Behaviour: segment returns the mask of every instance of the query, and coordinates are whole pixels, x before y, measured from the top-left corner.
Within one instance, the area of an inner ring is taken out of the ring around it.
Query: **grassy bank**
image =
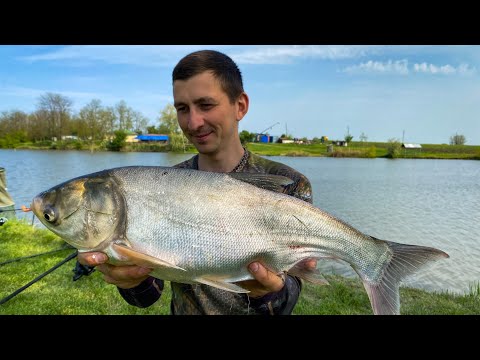
[[[335,146],[332,147],[332,152],[327,152],[327,145],[318,143],[316,144],[288,144],[266,143],[247,143],[247,148],[254,153],[265,156],[317,156],[368,158],[387,158],[389,143],[375,142],[358,142],[352,141],[347,147]],[[480,160],[480,146],[466,145],[428,144],[422,144],[422,149],[399,149],[398,158],[452,159]],[[97,141],[92,143],[75,140],[66,140],[57,142],[47,141],[32,143],[21,143],[14,145],[15,149],[66,150],[107,151],[106,142]],[[167,144],[146,143],[128,143],[120,150],[123,152],[167,152],[171,150]],[[196,149],[191,145],[185,147],[185,153],[197,153]]]
[[[327,152],[327,145],[323,144],[287,144],[265,143],[249,143],[247,146],[249,150],[257,154],[267,156],[320,156],[370,158],[382,158],[387,157],[389,144],[380,142],[350,142],[347,147],[333,146],[333,152]],[[401,149],[397,158],[414,158],[437,159],[457,159],[480,160],[480,146],[460,145],[455,146],[443,144],[422,144],[422,149]]]
[[[72,278],[75,258],[24,291],[0,307],[0,314],[146,314],[169,314],[170,290],[168,283],[160,301],[148,308],[142,309],[128,305],[119,295],[115,287],[107,284],[102,280],[102,274],[97,271],[74,282]],[[368,298],[361,282],[357,279],[348,279],[340,276],[326,275],[331,286],[317,286],[306,284],[293,314],[372,314]],[[402,314],[480,314],[480,290],[478,286],[467,295],[462,296],[445,293],[431,293],[416,289],[401,288]],[[12,220],[0,227],[0,263],[15,258],[35,254],[59,248],[66,244],[49,230],[33,228],[26,222]],[[74,250],[66,249],[50,255],[45,255],[0,266],[0,299],[4,298],[62,260]]]

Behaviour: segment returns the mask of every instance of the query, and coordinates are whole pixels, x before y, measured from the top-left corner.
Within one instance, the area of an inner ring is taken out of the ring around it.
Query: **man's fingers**
[[[257,281],[267,289],[271,292],[275,292],[281,290],[284,285],[283,279],[276,274],[268,270],[263,266],[257,262],[249,264],[249,270]]]
[[[86,253],[79,253],[77,257],[78,260],[80,264],[85,265],[92,266],[96,266],[104,263],[108,260],[108,256],[105,254],[101,252],[88,252]]]
[[[315,270],[317,266],[317,260],[315,259],[310,259],[304,263],[305,268],[307,268],[309,270]]]
[[[142,267],[134,265],[128,266],[115,266],[108,264],[102,264],[98,266],[97,265],[97,269],[105,275],[105,279],[107,280],[107,278],[116,281],[129,281],[133,279],[138,279],[143,277],[150,273],[152,269]]]

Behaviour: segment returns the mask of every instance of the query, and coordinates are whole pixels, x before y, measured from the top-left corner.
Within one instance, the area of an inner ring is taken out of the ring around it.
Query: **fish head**
[[[88,251],[97,248],[105,241],[112,238],[123,224],[125,211],[123,196],[120,193],[116,184],[110,177],[102,175],[93,177],[79,177],[53,187],[35,196],[31,205],[32,210],[39,220],[50,230],[61,237],[68,243],[80,250]]]

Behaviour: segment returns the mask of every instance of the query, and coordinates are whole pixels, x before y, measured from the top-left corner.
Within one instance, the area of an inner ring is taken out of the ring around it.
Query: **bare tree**
[[[29,120],[30,138],[32,141],[43,140],[49,139],[48,126],[48,121],[49,115],[46,110],[38,110],[33,113],[29,115]]]
[[[131,130],[133,126],[132,116],[132,112],[133,112],[131,108],[127,106],[126,102],[122,99],[120,102],[115,105],[115,114],[118,120],[119,130]]]
[[[117,118],[115,114],[115,109],[112,107],[107,107],[103,110],[102,117],[104,123],[105,129],[105,130],[108,135],[113,135],[114,131],[116,130],[118,126],[117,122]]]
[[[47,134],[49,138],[56,136],[59,140],[62,135],[68,134],[69,128],[69,123],[71,114],[72,100],[60,94],[51,93],[47,93],[40,96],[38,102],[38,110],[46,111],[48,118]]]
[[[96,140],[101,140],[104,138],[105,130],[101,118],[103,109],[101,105],[101,101],[98,99],[94,99],[82,108],[79,113],[79,120],[85,125],[82,132],[85,131],[84,135],[91,141]]]
[[[451,136],[450,139],[450,145],[465,145],[466,141],[466,140],[465,136],[460,134],[460,135],[456,133],[456,134]]]
[[[148,120],[141,112],[137,111],[132,111],[133,129],[134,131],[138,133],[142,133],[145,131],[148,124]]]

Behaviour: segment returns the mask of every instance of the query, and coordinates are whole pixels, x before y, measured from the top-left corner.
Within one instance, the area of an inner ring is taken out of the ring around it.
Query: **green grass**
[[[151,307],[144,309],[131,306],[122,299],[114,286],[104,283],[101,272],[95,271],[88,276],[84,276],[74,282],[72,278],[76,259],[72,260],[54,271],[7,302],[0,306],[0,314],[42,314],[55,315],[78,314],[169,314],[170,291],[165,291],[160,300]],[[0,263],[15,258],[39,253],[60,248],[66,244],[59,237],[47,230],[34,228],[25,222],[9,220],[0,229]],[[0,266],[0,300],[9,295],[55,265],[68,256],[74,250],[68,249],[53,254],[41,256]]]
[[[323,144],[288,144],[266,143],[248,143],[247,148],[254,153],[266,156],[322,156],[345,157],[386,157],[387,151],[388,143],[376,142],[364,142],[366,143],[352,141],[347,147],[333,146],[333,153],[327,153],[327,146]],[[401,149],[399,158],[453,159],[461,159],[480,160],[480,146],[462,145],[464,146],[453,146],[445,144],[422,144],[422,149]]]
[[[79,314],[169,314],[171,294],[168,282],[160,300],[149,308],[143,309],[128,305],[120,296],[114,286],[104,283],[101,272],[95,271],[91,275],[82,277],[77,281],[72,281],[75,258],[19,294],[4,304],[0,306],[0,314],[21,314],[32,315],[41,314],[56,315]],[[334,275],[325,275],[331,285],[321,286],[305,284],[294,314],[373,314],[367,296],[360,279],[352,279]],[[468,294],[461,296],[448,293],[432,293],[412,288],[401,288],[402,314],[480,314],[480,284],[473,284]],[[8,220],[0,229],[0,263],[15,258],[57,249],[65,245],[63,241],[48,230],[36,228],[24,221]],[[0,266],[0,299],[2,299],[67,257],[74,250],[68,249],[62,251]]]
[[[359,278],[350,279],[336,275],[324,275],[331,285],[320,286],[305,284],[300,298],[293,313],[299,315],[343,315],[352,314],[369,315],[373,314],[366,292]],[[429,292],[414,288],[400,287],[401,311],[402,315],[463,315],[480,314],[480,295],[477,288],[472,287],[469,293],[465,295],[454,294],[447,292]]]

